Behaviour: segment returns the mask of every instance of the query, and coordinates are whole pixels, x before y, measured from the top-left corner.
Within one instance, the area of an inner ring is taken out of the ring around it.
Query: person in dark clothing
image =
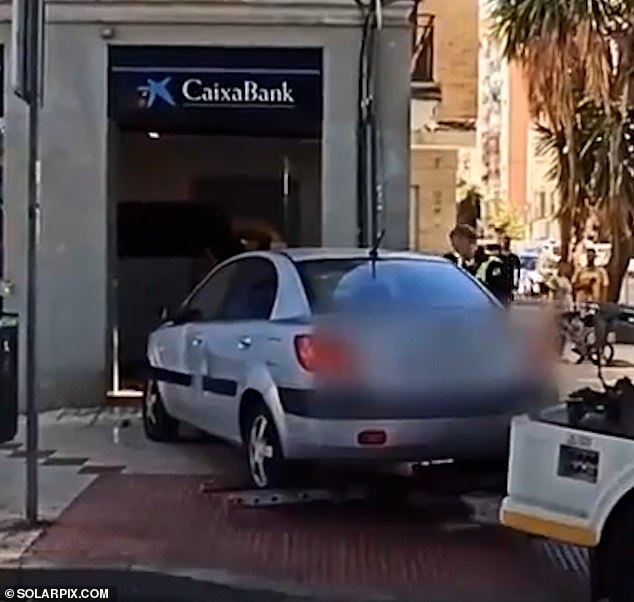
[[[502,287],[503,301],[508,304],[513,300],[514,292],[518,289],[521,265],[519,257],[511,251],[511,238],[505,235],[501,239],[501,247],[498,255],[502,263]]]
[[[258,242],[257,250],[261,250],[262,251],[267,250],[271,250],[272,240],[272,236],[268,233],[264,232],[261,236]]]
[[[444,255],[444,258],[448,259],[457,265],[466,269],[473,262],[477,244],[477,234],[474,228],[466,224],[459,224],[451,231],[449,237],[453,251]]]
[[[193,260],[191,279],[191,285],[192,289],[218,264],[245,251],[245,247],[232,230],[229,220],[225,217],[213,213],[208,222],[203,219],[200,228],[201,253]]]
[[[472,269],[467,271],[469,271],[475,276],[479,268],[488,260],[489,256],[485,249],[482,245],[478,245],[475,252],[473,260]]]

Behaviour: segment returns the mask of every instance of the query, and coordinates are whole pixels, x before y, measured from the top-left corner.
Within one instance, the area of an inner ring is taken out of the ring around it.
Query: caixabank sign
[[[180,130],[223,135],[254,135],[316,137],[322,133],[322,49],[287,48],[148,47],[115,46],[110,48],[109,115],[123,127],[138,129]]]

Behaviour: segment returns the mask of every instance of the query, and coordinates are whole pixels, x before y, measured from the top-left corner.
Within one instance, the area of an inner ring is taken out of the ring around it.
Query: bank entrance
[[[147,333],[158,324],[162,308],[177,305],[217,259],[224,257],[238,242],[251,248],[267,241],[288,246],[319,244],[321,236],[322,76],[322,53],[320,49],[115,46],[109,52],[109,345],[111,388],[115,393],[133,388],[142,381]]]

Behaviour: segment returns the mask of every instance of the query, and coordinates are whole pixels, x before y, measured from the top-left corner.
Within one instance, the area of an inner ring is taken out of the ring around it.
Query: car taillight
[[[319,335],[300,335],[295,337],[295,349],[298,362],[305,370],[320,376],[328,376],[332,377],[351,376],[354,372],[355,365],[348,347],[345,343],[335,338]]]

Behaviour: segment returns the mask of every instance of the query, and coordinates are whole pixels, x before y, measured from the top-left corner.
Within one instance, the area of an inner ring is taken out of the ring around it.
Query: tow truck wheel
[[[600,572],[596,577],[600,583],[603,597],[612,602],[631,602],[634,598],[634,573],[632,572],[631,543],[634,539],[634,507],[630,506],[627,511],[623,512],[611,522],[608,530],[605,534],[596,551],[596,569]]]

